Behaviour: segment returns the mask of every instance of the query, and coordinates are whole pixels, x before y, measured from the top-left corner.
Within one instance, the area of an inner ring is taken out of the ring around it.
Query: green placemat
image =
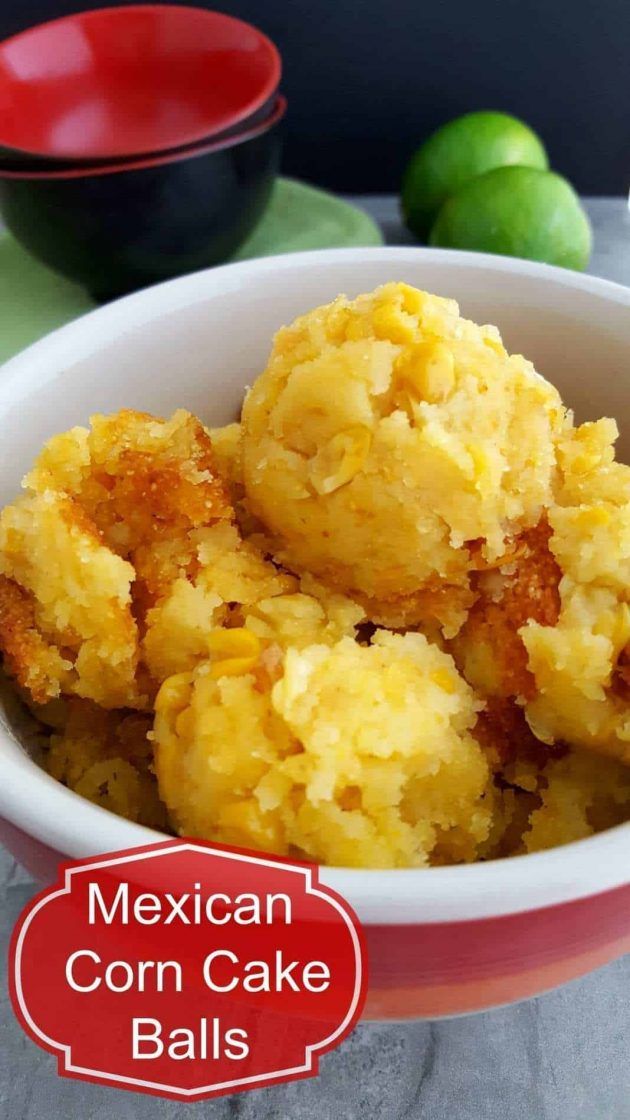
[[[380,230],[366,213],[330,194],[292,180],[280,179],[276,184],[267,211],[256,229],[234,258],[238,260],[268,255],[320,248],[379,245],[383,242]],[[95,304],[84,289],[53,272],[29,255],[9,233],[0,234],[0,363],[48,332],[93,308]]]

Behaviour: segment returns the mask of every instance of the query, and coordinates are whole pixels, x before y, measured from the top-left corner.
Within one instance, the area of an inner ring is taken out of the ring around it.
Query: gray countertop
[[[630,286],[630,213],[626,200],[621,198],[591,198],[583,200],[593,225],[594,235],[594,246],[588,272]],[[381,225],[387,244],[414,244],[414,239],[401,223],[397,201],[392,195],[348,197],[348,201],[360,205]]]
[[[15,1120],[183,1120],[186,1116],[216,1120],[402,1120],[630,1120],[630,1064],[627,1053],[630,1036],[630,958],[626,958],[544,997],[476,1017],[431,1023],[360,1026],[339,1049],[322,1059],[319,1078],[208,1102],[185,1105],[58,1078],[55,1059],[35,1046],[22,1032],[13,1017],[7,993],[6,949],[13,924],[35,888],[27,875],[0,848],[0,1119]],[[593,199],[586,202],[595,229],[595,246],[589,272],[630,285],[630,216],[624,199]],[[353,198],[382,224],[388,244],[410,241],[400,224],[392,197]]]

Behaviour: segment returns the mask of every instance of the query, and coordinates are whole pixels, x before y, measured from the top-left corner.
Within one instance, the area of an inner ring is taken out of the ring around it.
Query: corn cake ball
[[[48,441],[25,483],[32,490],[55,489],[74,495],[99,528],[108,545],[127,558],[135,549],[177,529],[188,530],[218,518],[230,519],[232,514],[216,464],[209,434],[198,419],[179,409],[168,421],[132,410],[123,410],[110,416],[96,415],[90,419],[91,429],[76,427]]]
[[[457,632],[472,601],[468,588],[470,570],[493,562],[505,552],[507,539],[537,524],[551,498],[556,469],[556,440],[568,422],[558,394],[524,358],[507,354],[494,327],[481,327],[460,317],[457,303],[394,282],[350,302],[343,297],[300,318],[278,332],[267,367],[248,394],[243,407],[242,466],[248,505],[274,539],[276,556],[292,570],[310,572],[345,593],[363,600],[370,618],[391,626],[425,623],[431,610],[449,634]]]
[[[64,693],[92,698],[107,708],[147,707],[165,677],[191,668],[209,655],[208,637],[215,626],[241,626],[251,613],[251,628],[285,643],[302,628],[302,644],[317,640],[334,642],[364,618],[360,608],[321,587],[312,594],[301,594],[299,580],[267,560],[253,542],[242,540],[205,428],[191,415],[180,411],[167,421],[128,410],[110,417],[94,416],[91,429],[76,428],[51,439],[25,481],[30,494],[4,511],[0,520],[0,562],[6,577],[0,584],[0,638],[8,668],[39,703]],[[234,446],[233,434],[216,434],[218,446]],[[275,596],[286,600],[281,608],[272,607]]]
[[[630,610],[627,590],[630,585],[630,468],[614,460],[615,422],[603,419],[568,431],[558,442],[559,477],[553,502],[538,526],[515,540],[513,554],[497,571],[480,573],[473,582],[478,598],[451,647],[460,670],[473,687],[486,697],[513,699],[522,705],[530,729],[542,744],[592,749],[630,763],[630,677],[625,666],[630,665]]]
[[[232,622],[235,610],[296,590],[299,582],[267,561],[251,543],[241,541],[227,493],[214,462],[209,436],[198,420],[181,410],[167,421],[127,410],[110,417],[94,416],[91,429],[78,428],[51,438],[25,481],[28,494],[0,514],[0,640],[8,669],[39,703],[64,693],[93,699],[105,708],[147,707],[163,678],[207,656],[206,635],[215,625]]]
[[[451,658],[418,634],[377,633],[368,647],[346,636],[332,646],[289,647],[284,653],[278,680],[266,675],[260,663],[260,644],[249,630],[218,632],[216,658],[166,680],[157,696],[155,730],[156,770],[162,797],[179,832],[334,864],[361,867],[425,866],[429,862],[472,860],[490,832],[490,811],[486,796],[489,774],[483,752],[470,733],[476,717],[475,696],[456,671]]]
[[[557,504],[548,512],[552,534],[550,546],[561,571],[559,616],[554,626],[531,620],[520,631],[536,687],[526,706],[527,719],[538,738],[546,742],[561,741],[610,755],[630,765],[630,692],[628,688],[627,669],[630,638],[630,468],[614,461],[613,445],[618,431],[613,421],[604,420],[580,427],[561,444],[562,483]]]
[[[129,819],[153,828],[165,828],[167,824],[166,810],[160,799],[152,764],[152,747],[148,737],[152,723],[152,714],[124,711],[106,711],[90,702],[74,699],[40,709],[39,719],[52,725],[50,744],[44,759],[45,768],[55,778],[82,796],[100,806]]]
[[[180,409],[168,421],[128,409],[109,416],[93,415],[90,429],[78,427],[50,439],[25,482],[32,490],[53,489],[72,495],[97,526],[106,544],[119,555],[132,562],[136,571],[135,597],[146,608],[167,591],[176,576],[193,573],[197,567],[196,544],[191,533],[216,521],[233,519],[233,510],[215,462],[210,436],[199,420]]]
[[[94,524],[79,505],[65,495],[47,490],[26,496],[3,510],[0,516],[0,640],[9,667],[18,680],[40,703],[63,692],[73,692],[108,707],[142,704],[136,681],[138,642],[137,628],[131,609],[132,566],[104,545]]]
[[[198,568],[197,546],[191,534],[201,527],[232,516],[230,504],[213,462],[210,439],[198,420],[182,411],[167,421],[127,410],[110,417],[94,416],[91,430],[79,427],[50,439],[24,483],[28,495],[5,509],[0,517],[0,572],[10,580],[0,596],[0,640],[9,668],[39,702],[66,692],[89,698],[108,708],[145,707],[155,686],[148,678],[139,654],[145,608],[167,590],[174,578]]]

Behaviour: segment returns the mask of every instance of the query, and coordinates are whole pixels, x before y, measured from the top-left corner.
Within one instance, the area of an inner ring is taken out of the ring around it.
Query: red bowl
[[[36,156],[55,159],[113,159],[160,152],[208,139],[250,118],[272,99],[280,80],[281,62],[275,45],[255,27],[221,13],[189,7],[150,4],[96,10],[75,14],[34,27],[0,43],[0,146]]]

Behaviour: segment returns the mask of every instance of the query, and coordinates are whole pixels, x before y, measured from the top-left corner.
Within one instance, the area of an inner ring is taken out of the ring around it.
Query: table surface
[[[14,922],[35,888],[29,878],[0,848],[0,946],[2,977],[0,981],[0,1117],[12,1120],[180,1120],[205,1117],[214,1120],[416,1120],[630,1120],[630,1063],[627,1056],[630,1033],[630,958],[619,961],[544,997],[475,1017],[429,1023],[360,1026],[340,1048],[322,1059],[319,1078],[219,1100],[185,1105],[58,1078],[55,1059],[35,1046],[21,1031],[13,1017],[7,994],[6,948]],[[624,199],[593,199],[585,201],[596,231],[590,272],[630,285],[630,216]],[[401,227],[394,198],[374,196],[355,199],[381,223],[388,243],[397,245],[411,240]]]

